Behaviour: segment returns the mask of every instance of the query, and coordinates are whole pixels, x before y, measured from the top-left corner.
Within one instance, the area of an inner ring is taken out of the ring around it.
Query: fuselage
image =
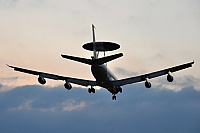
[[[92,65],[91,68],[92,73],[95,78],[97,82],[97,85],[101,87],[105,88],[110,92],[115,95],[116,94],[119,92],[122,92],[122,88],[119,86],[113,86],[111,81],[116,80],[118,79],[111,73],[111,71],[107,68],[108,67],[104,64],[100,65]]]

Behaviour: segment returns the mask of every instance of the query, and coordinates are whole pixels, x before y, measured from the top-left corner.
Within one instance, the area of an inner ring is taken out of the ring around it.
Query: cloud
[[[10,84],[16,81],[17,81],[18,77],[12,77],[6,78],[8,77],[4,78],[3,77],[1,78],[0,79],[0,84],[1,82],[0,87],[0,92],[7,91],[8,91],[14,87],[10,86]]]
[[[62,103],[62,110],[65,111],[71,111],[83,108],[87,105],[86,104],[85,102],[78,102],[77,104],[77,102],[73,100],[68,100],[70,101],[66,101]]]
[[[187,76],[175,77],[174,75],[174,81],[171,83],[167,82],[166,78],[159,78],[155,81],[155,85],[156,87],[154,88],[166,89],[170,89],[175,91],[179,91],[183,88],[192,87],[196,90],[200,90],[200,79],[197,78],[191,75],[185,75]]]
[[[178,132],[185,133],[189,132],[198,133],[200,129],[199,127],[200,119],[200,108],[199,104],[200,98],[200,92],[195,90],[191,87],[185,88],[178,92],[176,92],[169,90],[147,89],[141,84],[136,84],[132,85],[123,86],[123,93],[117,95],[117,101],[111,101],[111,94],[104,89],[100,89],[94,94],[89,94],[86,89],[74,88],[70,91],[65,90],[62,86],[54,87],[49,87],[32,85],[19,87],[12,89],[12,90],[0,93],[0,109],[1,125],[0,132],[19,132],[21,133],[30,131],[31,132],[58,132],[62,133],[67,132],[122,132],[133,132],[137,133],[154,132]]]
[[[31,110],[32,108],[31,104],[32,104],[33,101],[29,100],[25,101],[21,104],[16,107],[10,109],[11,111],[15,111],[26,110]]]
[[[128,70],[118,67],[115,67],[114,69],[114,73],[119,74],[117,75],[126,77],[135,76],[139,74],[136,72],[132,72]]]
[[[68,100],[64,101],[61,103],[56,103],[55,105],[48,107],[33,107],[34,103],[34,101],[32,100],[28,100],[24,101],[15,107],[14,107],[8,110],[13,111],[30,111],[47,112],[51,112],[68,111],[66,112],[71,111],[80,110],[85,107],[86,107],[86,103],[81,101],[82,102],[78,102],[74,100]]]
[[[18,99],[12,99],[11,101],[12,105],[8,108],[6,108],[10,111],[29,111],[48,112],[62,112],[69,111],[80,110],[90,104],[90,102],[87,103],[83,101],[78,101],[71,98],[72,99],[65,99],[65,98],[61,96],[60,91],[55,90],[54,95],[50,95],[54,92],[54,90],[52,90],[53,87],[47,87],[32,85],[26,85],[28,86],[17,87],[12,89],[8,91],[4,91],[0,93],[2,95],[6,95],[9,97],[14,97]],[[58,86],[60,87],[55,87],[56,88],[63,89],[66,93],[66,91],[62,85],[62,87]],[[74,88],[75,90],[77,89],[75,88]],[[57,94],[58,92],[59,94],[59,95]],[[23,95],[22,97],[20,96]]]

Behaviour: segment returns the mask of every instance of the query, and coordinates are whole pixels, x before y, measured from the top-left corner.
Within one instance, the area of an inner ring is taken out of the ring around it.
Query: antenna
[[[95,27],[92,23],[92,27],[93,37],[93,53],[94,59],[97,59],[96,49],[96,45],[95,34],[95,29],[94,31]]]
[[[104,58],[106,55],[104,50],[104,52]],[[105,65],[107,66],[107,61]]]

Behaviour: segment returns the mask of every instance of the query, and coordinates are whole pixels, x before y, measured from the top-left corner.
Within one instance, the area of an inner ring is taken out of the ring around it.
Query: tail
[[[97,59],[98,58],[96,49],[96,45],[95,34],[95,29],[94,31],[95,27],[92,23],[92,27],[93,39],[93,59]]]
[[[101,65],[110,61],[118,58],[123,56],[123,54],[121,53],[109,56],[104,56],[103,58],[99,58],[98,60],[98,52],[100,52],[96,50],[96,43],[97,45],[95,38],[95,27],[92,23],[93,42],[93,55],[92,59],[89,59],[78,57],[66,55],[60,55],[64,58],[75,61],[90,65]]]

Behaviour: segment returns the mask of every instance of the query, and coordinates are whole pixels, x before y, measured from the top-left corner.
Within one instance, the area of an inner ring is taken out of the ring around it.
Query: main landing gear
[[[116,96],[114,94],[112,97],[112,100],[116,100]]]
[[[92,93],[90,92],[95,93],[95,89],[92,87],[90,88],[88,88],[88,92],[90,93]]]

